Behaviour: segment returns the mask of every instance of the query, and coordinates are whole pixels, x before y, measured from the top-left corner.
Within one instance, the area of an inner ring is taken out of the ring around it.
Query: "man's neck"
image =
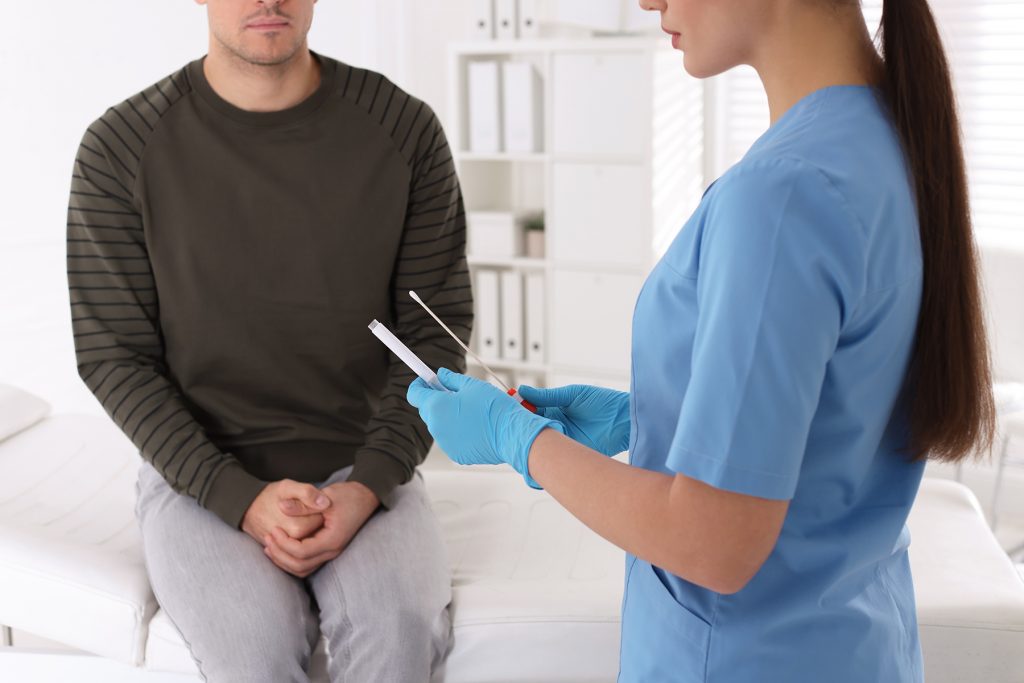
[[[269,66],[254,64],[246,61],[219,45],[212,44],[203,66],[204,74],[212,89],[222,98],[231,104],[246,111],[263,112],[280,111],[297,105],[314,93],[320,84],[320,65],[305,46],[286,62]]]

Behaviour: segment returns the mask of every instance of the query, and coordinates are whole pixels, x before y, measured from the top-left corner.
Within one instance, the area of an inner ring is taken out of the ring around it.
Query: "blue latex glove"
[[[514,399],[491,384],[442,368],[437,372],[441,382],[451,393],[435,390],[418,377],[409,387],[406,399],[419,410],[419,414],[440,446],[451,459],[460,464],[508,464],[521,474],[532,488],[542,488],[529,476],[528,457],[533,441],[545,428],[552,428],[564,434],[565,430],[558,422],[533,413],[523,407]]]
[[[521,396],[538,408],[538,413],[561,424],[565,429],[566,435],[580,443],[609,456],[615,455],[628,449],[631,429],[630,412],[630,397],[628,393],[595,386],[577,384],[555,388],[544,389],[523,385],[518,390]]]

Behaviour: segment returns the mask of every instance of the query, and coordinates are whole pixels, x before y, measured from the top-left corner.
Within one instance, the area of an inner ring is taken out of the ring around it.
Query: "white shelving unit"
[[[473,211],[542,211],[545,217],[545,258],[468,256],[475,279],[482,269],[544,274],[544,362],[515,359],[487,360],[489,367],[507,374],[509,382],[555,386],[579,381],[628,388],[632,310],[644,278],[700,199],[704,181],[702,84],[686,75],[679,53],[667,48],[665,41],[647,37],[478,42],[452,45],[449,52],[450,135],[470,217]],[[535,153],[477,153],[470,150],[468,65],[475,60],[528,61],[535,67],[542,81],[543,151]],[[499,306],[499,302],[477,298],[479,322],[481,306]]]

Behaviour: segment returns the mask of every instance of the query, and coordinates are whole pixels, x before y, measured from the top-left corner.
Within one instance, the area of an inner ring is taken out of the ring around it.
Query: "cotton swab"
[[[492,370],[487,365],[479,356],[472,351],[448,327],[425,303],[414,291],[410,290],[409,294],[459,345],[463,350],[474,358],[480,366],[494,378],[505,390],[507,394],[511,396],[516,400],[525,408],[536,414],[537,408],[523,398],[516,389],[510,387]]]

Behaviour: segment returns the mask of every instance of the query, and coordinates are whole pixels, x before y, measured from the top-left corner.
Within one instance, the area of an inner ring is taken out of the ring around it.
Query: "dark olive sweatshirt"
[[[472,325],[472,297],[466,262],[464,209],[450,149],[432,109],[378,74],[314,54],[321,68],[321,84],[311,96],[289,110],[259,113],[241,110],[219,97],[205,79],[200,59],[111,109],[88,128],[75,160],[68,217],[67,265],[77,361],[81,377],[119,427],[172,486],[236,527],[265,483],[286,478],[313,483],[352,463],[351,480],[366,484],[387,506],[392,489],[409,480],[429,449],[430,435],[404,396],[413,374],[366,329],[372,318],[383,322],[431,367],[464,368],[463,352],[407,294],[413,289],[466,341]]]

